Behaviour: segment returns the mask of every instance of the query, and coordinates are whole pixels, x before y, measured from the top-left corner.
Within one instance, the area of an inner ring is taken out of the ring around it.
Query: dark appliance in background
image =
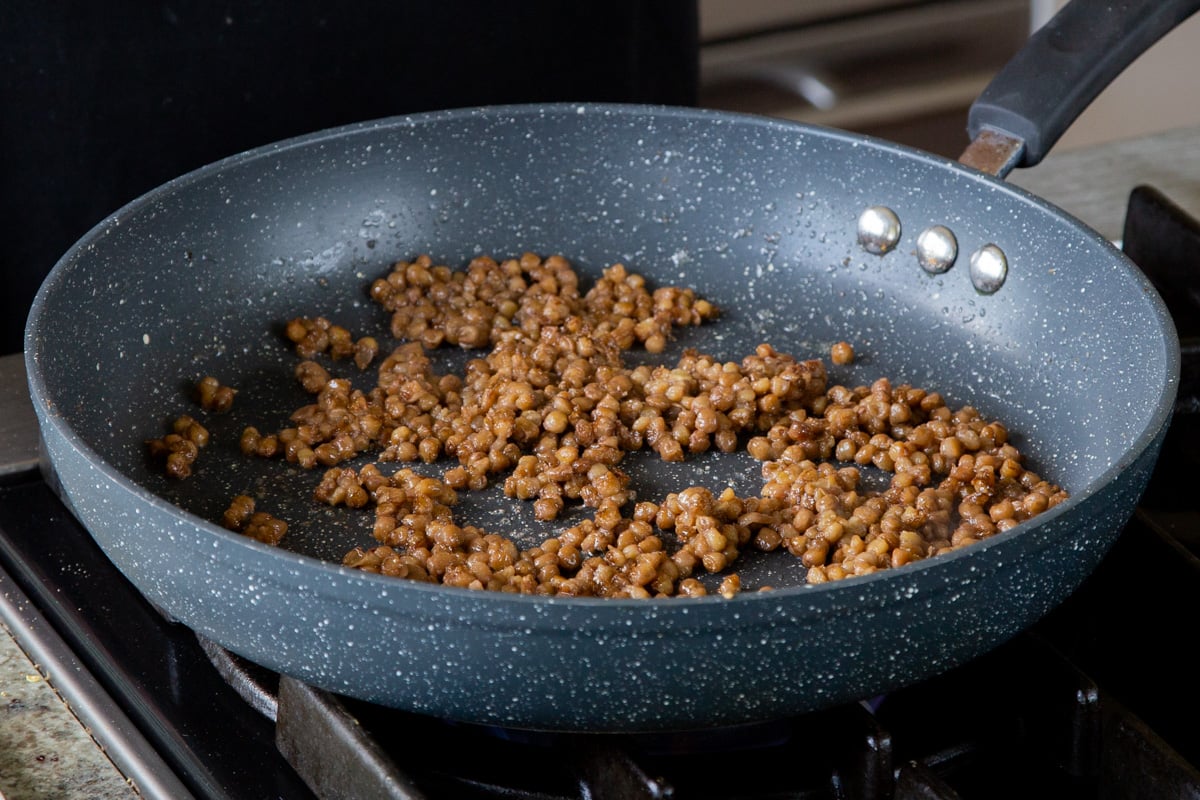
[[[871,134],[955,158],[965,145],[966,109],[997,69],[1022,45],[1035,21],[1037,0],[617,0],[603,3],[513,2],[372,2],[353,4],[268,0],[229,4],[174,0],[158,5],[12,0],[0,4],[0,217],[6,221],[0,263],[6,290],[0,297],[0,354],[18,352],[31,298],[55,261],[93,225],[130,200],[180,174],[254,146],[337,125],[427,110],[505,103],[581,100],[689,105],[759,113]]]
[[[754,0],[699,0],[701,41],[699,102],[701,106],[762,114],[873,135],[955,159],[967,145],[966,124],[968,108],[998,70],[1021,46],[1050,9],[1040,0]]]
[[[38,286],[58,258],[92,226],[125,203],[175,176],[245,149],[331,126],[427,110],[504,103],[581,100],[692,105],[696,104],[698,13],[694,0],[612,0],[602,3],[565,3],[541,0],[499,3],[435,1],[338,3],[310,0],[213,3],[196,0],[118,4],[8,0],[0,5],[0,219],[4,220],[0,265],[6,288],[0,295],[0,354],[20,352],[26,315]]]

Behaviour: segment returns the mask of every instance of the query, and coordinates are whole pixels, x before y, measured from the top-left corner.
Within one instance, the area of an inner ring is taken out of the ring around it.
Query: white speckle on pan
[[[345,243],[340,241],[317,254],[307,255],[299,261],[300,265],[309,268],[315,268],[318,273],[322,274],[331,272],[337,268],[343,255],[347,248]]]

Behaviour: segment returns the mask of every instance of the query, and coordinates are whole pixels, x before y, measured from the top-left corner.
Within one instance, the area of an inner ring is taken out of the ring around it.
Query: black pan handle
[[[1200,0],[1073,0],[1030,37],[1025,46],[998,73],[969,110],[968,132],[974,144],[981,136],[997,135],[1025,146],[1010,154],[1012,163],[998,165],[1001,177],[1015,166],[1035,166],[1090,103],[1132,61],[1200,7]],[[962,160],[980,167],[967,158],[970,148]]]

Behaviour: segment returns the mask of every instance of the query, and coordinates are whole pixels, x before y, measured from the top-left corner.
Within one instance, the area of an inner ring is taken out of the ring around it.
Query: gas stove
[[[1069,600],[1024,634],[975,661],[914,686],[821,712],[738,728],[651,735],[593,735],[514,731],[455,723],[373,706],[325,693],[244,662],[164,616],[118,574],[36,469],[36,458],[9,439],[33,442],[32,432],[7,423],[0,442],[16,455],[0,468],[0,607],[8,627],[37,660],[112,759],[144,797],[240,798],[245,797],[536,798],[540,800],[601,800],[605,798],[925,798],[1200,797],[1200,699],[1187,689],[1194,673],[1183,610],[1200,607],[1200,500],[1189,486],[1200,464],[1200,291],[1188,267],[1200,244],[1197,225],[1156,190],[1139,189],[1129,197],[1122,246],[1158,285],[1175,315],[1184,351],[1182,384],[1176,414],[1154,478],[1138,510],[1101,566]],[[5,358],[3,385],[24,391],[19,359]]]

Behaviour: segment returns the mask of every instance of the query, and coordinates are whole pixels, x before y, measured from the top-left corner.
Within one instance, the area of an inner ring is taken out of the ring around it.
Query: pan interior
[[[1004,422],[1034,468],[1078,496],[1088,493],[1141,441],[1160,408],[1170,361],[1160,302],[1118,253],[1091,232],[1026,194],[932,157],[827,130],[732,115],[639,108],[559,106],[443,113],[356,126],[244,154],[176,181],[119,211],[68,253],[47,281],[29,328],[29,344],[54,418],[129,482],[206,520],[217,520],[233,494],[248,493],[291,525],[283,547],[334,562],[353,546],[372,544],[370,512],[321,507],[310,498],[321,473],[241,456],[236,442],[245,425],[277,431],[308,398],[291,377],[297,359],[280,333],[287,318],[320,315],[389,346],[386,314],[369,300],[366,287],[395,261],[424,253],[457,268],[476,255],[563,254],[590,280],[617,261],[660,285],[686,285],[721,308],[720,320],[679,334],[662,357],[630,352],[628,361],[671,362],[688,346],[734,361],[764,341],[799,358],[827,358],[832,343],[849,340],[858,354],[853,365],[830,366],[830,381],[854,386],[883,376],[943,393],[953,405],[971,404]],[[760,485],[758,465],[746,455],[707,454],[676,466],[639,454],[628,461],[641,497],[653,499],[695,484],[754,493]],[[185,412],[203,419],[213,438],[188,481],[168,481],[147,458],[143,442],[165,434],[169,420]],[[497,486],[462,498],[462,518],[530,544],[549,532],[526,503],[509,500]],[[855,241],[855,222],[862,209],[880,203],[894,209],[904,225],[901,243],[884,257],[868,254]],[[924,273],[913,254],[918,233],[934,223],[948,226],[958,237],[960,262],[943,276]],[[994,296],[972,289],[965,264],[971,250],[995,242],[1009,257],[1010,278]],[[232,412],[205,416],[190,400],[190,385],[208,373],[240,390]],[[758,559],[742,571],[744,581],[794,585],[804,581],[799,562],[786,556]],[[374,377],[340,361],[330,370],[367,389]],[[437,351],[434,363],[453,370],[474,353]],[[414,467],[437,475],[446,464]]]

